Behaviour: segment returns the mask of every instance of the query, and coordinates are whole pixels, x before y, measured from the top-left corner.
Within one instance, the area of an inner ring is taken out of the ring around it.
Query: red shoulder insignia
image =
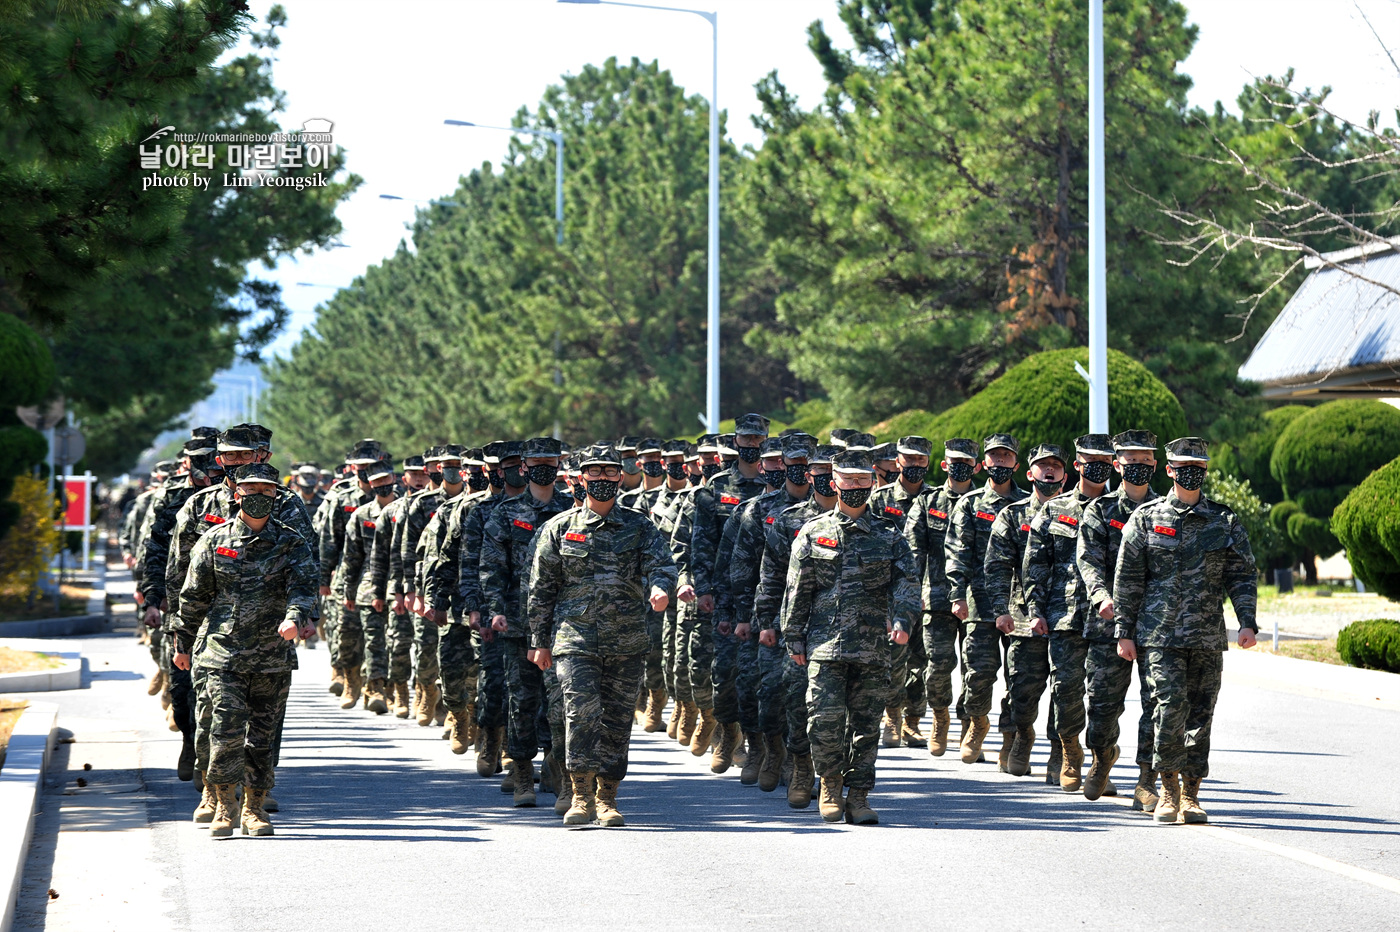
[[[567,532],[564,536],[565,540],[576,542],[585,542],[587,538],[586,534],[579,532]]]
[[[343,506],[342,505],[343,511],[348,512],[353,512],[357,509],[357,505],[352,504]]]
[[[365,528],[376,528],[376,522],[369,520],[365,520],[361,522]]]
[[[838,541],[834,539],[826,537],[815,537],[815,543],[830,548],[838,548]]]
[[[884,509],[885,513],[900,517],[904,516],[904,510],[894,506],[886,506]]]
[[[1176,529],[1168,526],[1154,526],[1153,531],[1157,533],[1172,537],[1176,536]]]
[[[719,500],[721,504],[730,505],[736,505],[741,504],[742,500],[737,496],[721,494]]]
[[[765,523],[770,525],[775,523],[775,517],[771,515],[765,518]]]
[[[519,519],[514,519],[512,523],[515,527],[529,531],[534,531],[534,526],[532,523]]]
[[[928,509],[928,514],[931,516],[942,519],[946,519],[948,516],[947,512],[934,508]]]
[[[1077,519],[1070,515],[1066,514],[1061,514],[1056,518],[1060,522],[1070,526],[1077,526],[1079,522]]]
[[[1030,532],[1031,528],[1030,524],[1027,523],[1023,523],[1019,526],[1022,532]]]
[[[218,555],[225,556],[232,558],[237,558],[239,554],[236,550],[221,546],[215,549]]]
[[[203,517],[203,520],[208,523],[218,525],[226,522],[227,519],[221,516],[210,513],[206,513]]]
[[[994,521],[996,516],[991,513],[981,511],[977,511],[975,514],[977,518],[988,521]]]
[[[1110,526],[1116,529],[1123,529],[1125,526],[1124,522],[1120,521],[1116,519],[1110,519]]]

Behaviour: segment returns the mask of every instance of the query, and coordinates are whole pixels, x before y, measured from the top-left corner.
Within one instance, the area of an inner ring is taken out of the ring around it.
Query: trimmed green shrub
[[[1272,475],[1270,467],[1273,450],[1279,437],[1287,426],[1312,408],[1300,405],[1287,405],[1267,411],[1262,415],[1263,427],[1232,445],[1222,445],[1219,457],[1212,455],[1212,464],[1226,475],[1236,475],[1250,482],[1251,488],[1264,502],[1277,503],[1285,498],[1281,485]]]
[[[1017,439],[1023,452],[1044,441],[1059,444],[1072,456],[1074,438],[1088,431],[1088,386],[1073,368],[1076,360],[1087,368],[1088,350],[1081,347],[1038,353],[1020,362],[967,401],[931,417],[921,411],[908,411],[881,424],[876,439],[883,441],[914,432],[932,439],[937,453],[945,439],[959,435],[980,441],[993,432],[1011,432]],[[1170,390],[1145,367],[1119,351],[1108,350],[1109,408],[1111,432],[1132,428],[1152,430],[1163,444],[1188,432],[1184,410]],[[1158,481],[1165,482],[1165,473],[1159,468]]]
[[[1354,666],[1400,673],[1400,622],[1388,619],[1377,619],[1354,622],[1341,630],[1337,637],[1337,649],[1343,660],[1350,665]]]
[[[1284,539],[1283,535],[1272,523],[1270,506],[1263,502],[1254,492],[1249,481],[1234,475],[1229,475],[1212,468],[1208,473],[1204,491],[1208,497],[1229,507],[1235,512],[1248,536],[1252,552],[1258,565],[1262,567],[1266,560],[1280,549]]]
[[[49,349],[39,335],[12,314],[0,313],[0,407],[7,410],[13,407],[36,405],[47,397],[55,377],[55,367]]]
[[[1288,537],[1296,545],[1306,548],[1314,553],[1325,556],[1333,554],[1342,549],[1342,545],[1332,533],[1328,521],[1316,518],[1302,511],[1289,515],[1286,526]]]
[[[1301,512],[1301,507],[1295,502],[1286,500],[1273,505],[1270,511],[1270,522],[1277,531],[1286,537],[1288,533],[1287,524],[1290,517],[1294,514]]]
[[[1330,523],[1332,532],[1346,549],[1349,562],[1355,574],[1370,588],[1387,598],[1400,601],[1400,457],[1374,472],[1357,486],[1335,510]]]

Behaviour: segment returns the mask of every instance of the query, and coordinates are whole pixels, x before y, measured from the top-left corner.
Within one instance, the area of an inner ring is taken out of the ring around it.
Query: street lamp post
[[[556,145],[556,190],[555,207],[557,231],[556,242],[561,246],[564,241],[564,140],[562,132],[515,127],[504,127],[479,124],[467,121],[447,119],[445,125],[479,128],[532,135],[551,139]]]
[[[1106,361],[1106,248],[1105,225],[1103,20],[1103,0],[1089,0],[1089,211],[1089,371],[1086,376],[1089,386],[1089,431],[1096,433],[1107,433],[1109,428],[1108,403],[1108,377]]]
[[[685,8],[621,2],[617,0],[557,0],[562,3],[607,5],[693,14],[704,18],[712,26],[712,90],[710,102],[709,141],[709,210],[708,313],[707,318],[708,334],[707,357],[706,427],[709,432],[717,432],[720,419],[720,388],[719,237],[719,129],[717,96],[718,82],[717,76],[718,56],[717,13]]]

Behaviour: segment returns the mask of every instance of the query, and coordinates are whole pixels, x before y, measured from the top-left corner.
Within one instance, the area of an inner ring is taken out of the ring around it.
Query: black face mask
[[[917,485],[923,483],[928,471],[928,466],[905,466],[902,471],[902,476],[906,482]]]
[[[243,495],[240,500],[240,509],[251,518],[260,519],[270,516],[274,508],[276,500],[274,496],[259,493]]]
[[[628,475],[636,475],[640,470],[638,463],[637,457],[632,456],[622,458],[622,471]]]
[[[830,498],[836,496],[836,491],[833,485],[831,473],[812,473],[811,479],[815,493],[824,497]]]
[[[866,504],[871,492],[871,488],[859,488],[857,489],[841,489],[839,494],[842,503],[850,507],[857,508]]]
[[[1123,464],[1122,469],[1122,475],[1125,483],[1136,486],[1144,486],[1150,482],[1155,473],[1155,466],[1151,464]]]
[[[488,477],[483,471],[475,470],[469,473],[467,481],[470,488],[474,491],[481,491],[486,489],[491,484]]]
[[[1001,485],[1011,480],[1014,473],[1014,467],[998,466],[992,466],[987,468],[988,475],[994,485]]]
[[[974,474],[975,467],[973,463],[958,461],[948,463],[947,470],[950,479],[955,482],[961,483],[970,481]]]
[[[708,479],[712,477],[720,471],[719,465],[715,463],[707,463],[702,466],[702,476],[704,479]]]
[[[382,498],[386,499],[392,497],[395,493],[395,488],[393,483],[383,486],[374,488],[372,491],[376,498]]]
[[[1107,482],[1112,472],[1112,467],[1110,463],[1099,461],[1091,461],[1083,464],[1080,469],[1081,476],[1088,482],[1092,484],[1102,484]]]
[[[544,464],[528,467],[530,482],[542,486],[549,486],[554,484],[558,474],[558,470],[557,466]]]
[[[504,487],[505,483],[504,477],[495,471],[487,473],[489,485],[493,488],[498,490]]]
[[[878,469],[877,471],[881,478],[887,483],[895,481],[900,475],[900,470],[896,468],[892,470]]]
[[[760,458],[760,448],[756,446],[752,447],[737,447],[739,459],[748,464],[755,464]]]
[[[809,482],[808,466],[805,464],[790,464],[786,466],[786,480],[796,486],[806,486]]]
[[[1181,465],[1173,467],[1175,474],[1174,479],[1175,483],[1187,491],[1196,491],[1202,487],[1207,471],[1207,467],[1196,465]]]
[[[522,466],[510,467],[505,469],[505,482],[512,488],[522,488],[528,483],[527,470]]]
[[[771,487],[775,487],[780,485],[784,482],[785,470],[781,469],[763,470],[762,474],[764,482]]]
[[[462,483],[461,467],[446,467],[444,466],[441,471],[442,478],[444,483],[454,485]]]
[[[442,478],[442,474],[440,470],[438,471],[428,471],[425,473],[430,482],[437,484],[441,484]]]
[[[1042,497],[1049,497],[1059,495],[1063,489],[1063,480],[1034,480],[1034,485]]]
[[[617,480],[595,479],[588,479],[587,484],[587,494],[597,501],[602,502],[610,501],[616,496],[619,485]]]
[[[652,478],[660,478],[665,472],[665,465],[659,461],[646,461],[641,464],[642,470],[645,475]]]
[[[689,475],[688,479],[691,486],[700,486],[705,477],[702,475]]]
[[[679,481],[688,478],[687,472],[684,462],[670,463],[665,465],[665,470],[667,474],[671,479]]]
[[[581,483],[578,483],[573,486],[572,491],[573,496],[576,502],[582,503],[586,497],[586,490]]]

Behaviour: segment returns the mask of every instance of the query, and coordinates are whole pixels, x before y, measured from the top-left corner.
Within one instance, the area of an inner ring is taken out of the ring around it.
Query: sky
[[[460,175],[505,154],[507,133],[443,126],[446,118],[506,126],[521,105],[534,109],[546,85],[606,58],[659,60],[688,91],[709,95],[712,70],[710,26],[700,16],[611,6],[562,4],[549,0],[397,0],[388,16],[382,0],[281,0],[288,17],[274,69],[274,81],[287,95],[283,125],[297,128],[306,118],[332,119],[336,143],[346,148],[349,168],[366,179],[362,189],[340,207],[344,247],[282,260],[273,272],[255,264],[251,273],[279,281],[293,316],[289,329],[270,349],[283,355],[314,320],[316,305],[396,249],[414,215],[414,202],[381,200],[381,193],[423,201],[452,192]],[[1390,114],[1400,102],[1400,72],[1358,11],[1400,58],[1400,0],[1285,0],[1194,0],[1185,4],[1199,31],[1197,45],[1181,69],[1195,80],[1190,103],[1210,109],[1218,99],[1232,109],[1239,89],[1255,75],[1280,75],[1293,66],[1298,87],[1334,87],[1333,104],[1346,116],[1362,120],[1371,108]],[[821,72],[807,46],[807,24],[820,18],[840,45],[849,44],[832,0],[695,0],[718,13],[719,103],[728,114],[727,135],[741,146],[762,142],[749,117],[759,109],[752,85],[774,68],[804,106],[814,106],[825,87]],[[271,0],[257,0],[251,10],[263,19]]]

